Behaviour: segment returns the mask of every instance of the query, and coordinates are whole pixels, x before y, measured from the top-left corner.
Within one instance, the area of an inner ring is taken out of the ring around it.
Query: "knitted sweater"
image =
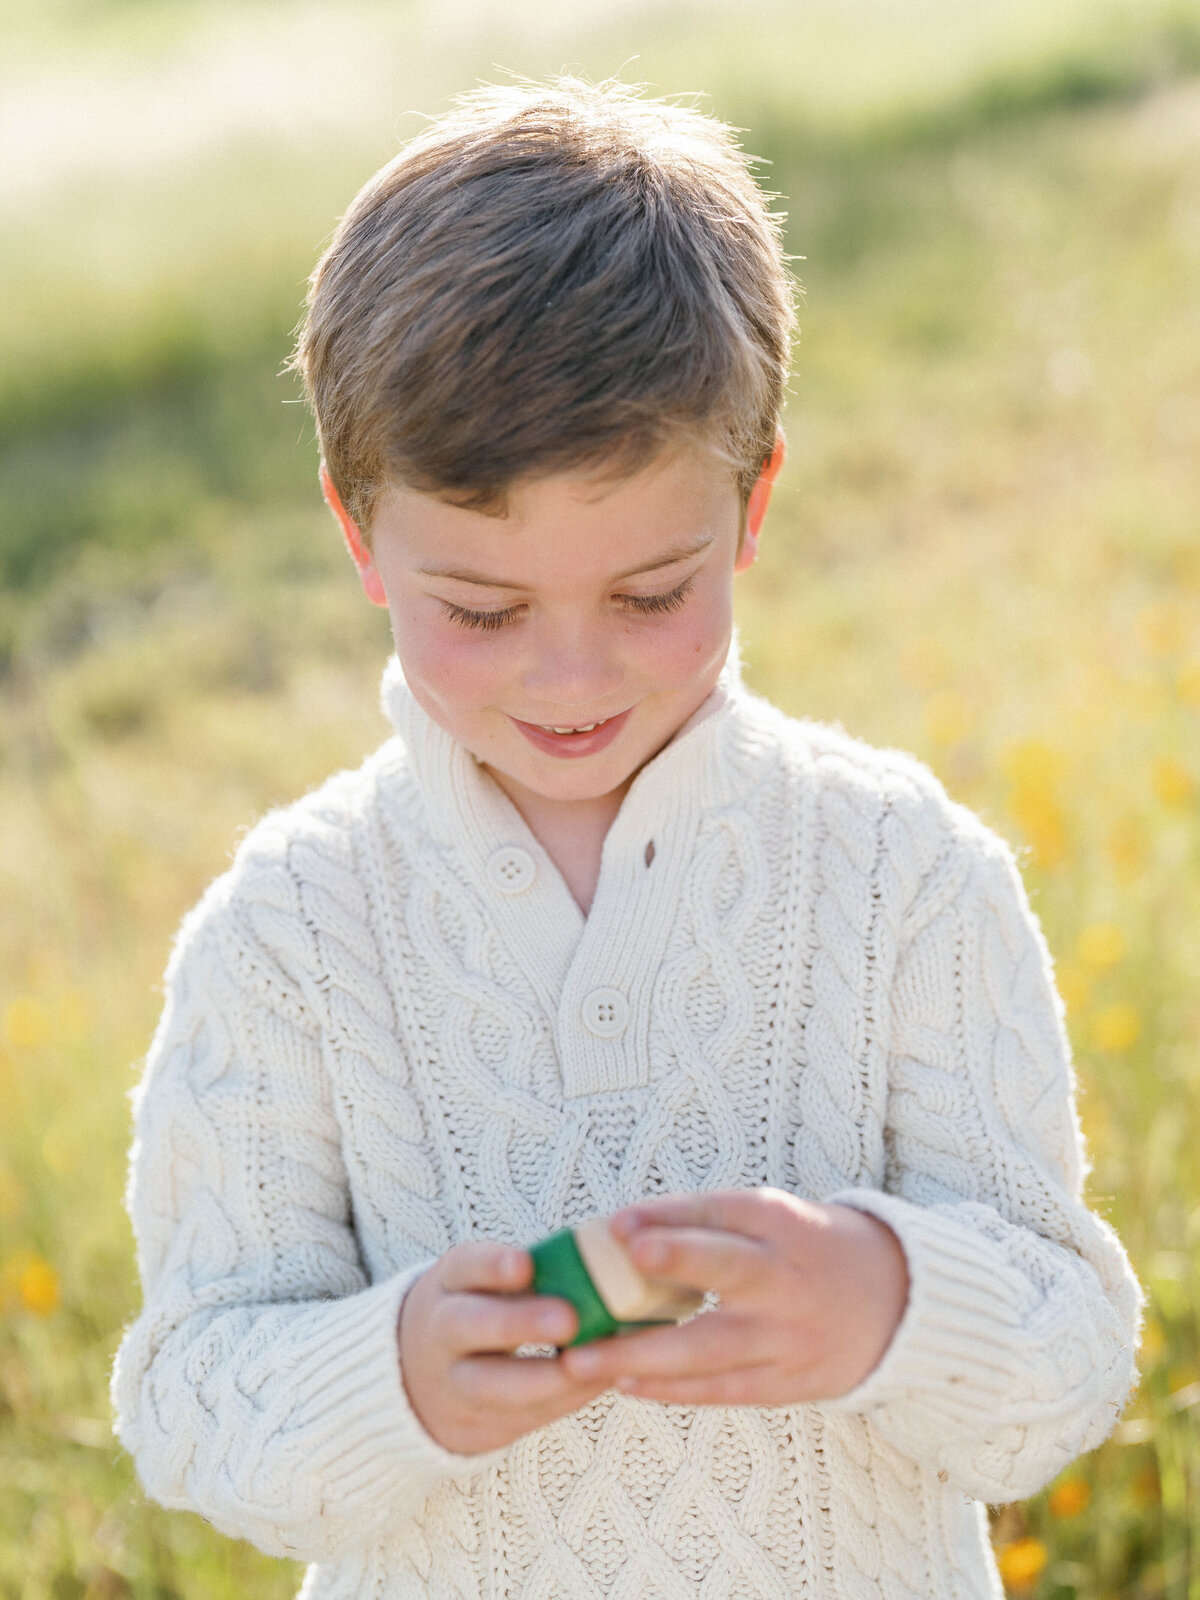
[[[151,1496],[275,1554],[310,1561],[304,1600],[735,1598],[739,1600],[963,1600],[1000,1595],[982,1505],[1029,1495],[1109,1432],[1131,1387],[1139,1293],[1116,1237],[1080,1200],[1082,1158],[1064,1033],[1047,950],[1007,847],[913,759],[780,714],[726,674],[711,703],[636,778],[606,839],[597,893],[587,919],[515,809],[473,758],[416,706],[393,659],[382,692],[399,737],[302,800],[265,816],[183,924],[167,970],[166,1003],[138,1096],[130,1196],[146,1304],[124,1337],[113,1376],[118,1429]],[[613,1393],[486,1456],[458,1456],[436,1445],[409,1407],[397,1358],[397,1310],[413,1278],[456,1242],[476,1237],[520,1244],[653,1193],[764,1185],[860,1207],[889,1223],[907,1252],[911,1299],[883,1360],[852,1393],[822,1404],[688,1408]]]

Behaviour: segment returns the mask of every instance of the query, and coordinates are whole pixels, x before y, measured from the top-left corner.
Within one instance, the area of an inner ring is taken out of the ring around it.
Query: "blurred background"
[[[291,1596],[299,1572],[145,1502],[110,1431],[106,1378],[121,1329],[138,1304],[130,1233],[121,1206],[131,1089],[161,1006],[161,975],[175,926],[257,816],[373,749],[389,732],[376,706],[387,619],[365,603],[317,492],[313,428],[283,367],[314,259],[355,190],[452,92],[504,71],[614,73],[664,92],[702,91],[701,104],[737,125],[785,207],[805,300],[788,416],[790,457],[757,567],[740,582],[747,678],[787,709],[920,754],[958,797],[1014,842],[1054,954],[1076,1054],[1095,1206],[1121,1229],[1151,1297],[1141,1391],[1111,1440],[1030,1503],[994,1513],[993,1536],[1010,1594],[1088,1600],[1200,1598],[1200,1162],[1200,5],[1141,0],[689,0],[388,0],[237,0],[5,0],[0,78],[0,1511],[0,1594],[7,1600],[216,1600]]]

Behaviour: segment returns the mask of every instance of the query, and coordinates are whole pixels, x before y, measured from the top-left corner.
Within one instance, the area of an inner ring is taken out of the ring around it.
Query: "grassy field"
[[[335,87],[386,38],[413,43],[390,75],[366,66],[362,101],[280,134],[242,121],[204,136],[177,117],[159,166],[106,154],[103,180],[46,142],[1,183],[0,297],[0,1302],[0,1596],[30,1600],[217,1600],[291,1595],[298,1572],[145,1502],[108,1428],[107,1369],[138,1295],[122,1196],[130,1089],[158,1013],[162,969],[174,927],[255,817],[371,750],[387,733],[375,703],[387,628],[362,599],[316,494],[312,433],[280,371],[314,252],[355,186],[392,149],[398,109],[427,108],[498,61],[529,72],[565,65],[646,78],[665,90],[707,87],[785,196],[805,297],[788,420],[791,455],[757,567],[742,580],[739,615],[749,680],[786,708],[921,754],[959,797],[1019,846],[1069,1010],[1096,1206],[1122,1231],[1151,1297],[1141,1390],[1111,1440],[1033,1501],[995,1513],[994,1535],[1009,1593],[1045,1600],[1200,1600],[1200,990],[1200,9],[923,3],[925,48],[885,2],[825,6],[652,12],[632,43],[620,14],[521,33],[468,9],[443,39],[419,6],[354,6],[330,70]],[[278,30],[275,120],[292,118],[304,58],[323,36],[319,6],[286,31],[278,7],[92,5],[14,6],[13,28],[28,84],[72,83],[82,61],[159,82],[240,83],[237,52]]]

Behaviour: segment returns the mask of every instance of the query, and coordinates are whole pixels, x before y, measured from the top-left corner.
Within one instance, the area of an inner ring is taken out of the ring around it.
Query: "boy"
[[[113,1382],[121,1434],[150,1492],[272,1552],[311,1560],[305,1597],[997,1596],[982,1503],[1028,1495],[1108,1432],[1130,1387],[1139,1295],[1117,1240],[1080,1202],[1081,1156],[1066,1047],[1045,946],[1007,849],[913,760],[783,716],[741,689],[730,653],[732,577],[752,561],[783,446],[778,424],[792,312],[776,226],[726,130],[695,112],[569,81],[470,94],[365,187],[316,272],[298,357],[319,422],[323,487],[371,601],[389,607],[395,646],[382,691],[399,739],[258,826],[182,927],[140,1098],[131,1195],[147,1304],[122,1345]],[[604,1215],[646,1274],[720,1297],[692,1320],[564,1350],[577,1327],[567,1302],[531,1293],[530,1245],[543,1234]]]

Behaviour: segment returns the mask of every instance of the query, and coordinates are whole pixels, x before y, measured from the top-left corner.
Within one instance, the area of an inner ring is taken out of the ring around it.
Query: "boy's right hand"
[[[404,1298],[399,1319],[398,1338],[402,1379],[417,1418],[436,1442],[449,1451],[469,1455],[500,1448],[527,1433],[579,1408],[604,1390],[606,1382],[572,1380],[559,1358],[515,1357],[512,1352],[521,1344],[568,1344],[578,1327],[575,1309],[563,1299],[526,1293],[534,1273],[529,1253],[503,1244],[471,1241],[452,1248],[416,1280]]]

